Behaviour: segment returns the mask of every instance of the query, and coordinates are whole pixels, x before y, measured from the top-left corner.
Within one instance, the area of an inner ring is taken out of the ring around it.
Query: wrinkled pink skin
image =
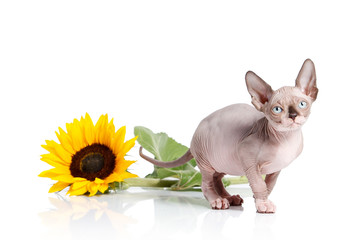
[[[280,171],[291,163],[301,153],[303,146],[303,139],[301,128],[309,116],[311,105],[317,97],[316,77],[314,63],[308,59],[304,62],[297,78],[295,87],[283,87],[275,91],[259,77],[252,72],[248,72],[245,77],[248,90],[252,98],[252,102],[255,107],[245,104],[235,104],[216,111],[201,121],[193,136],[190,149],[181,159],[168,163],[160,163],[141,154],[141,156],[159,166],[171,167],[187,161],[194,157],[202,174],[202,190],[205,197],[213,209],[227,209],[231,205],[241,205],[243,201],[239,195],[231,196],[225,189],[221,180],[225,174],[247,176],[254,195],[256,208],[259,213],[274,213],[276,209],[275,205],[267,198],[273,189]],[[282,112],[278,113],[274,112],[274,107],[281,107]],[[306,102],[306,107],[299,107],[301,102]],[[267,174],[264,181],[261,174]]]

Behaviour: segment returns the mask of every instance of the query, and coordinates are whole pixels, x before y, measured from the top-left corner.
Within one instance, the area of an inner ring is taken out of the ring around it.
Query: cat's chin
[[[276,131],[281,132],[293,131],[297,130],[301,128],[303,124],[292,120],[284,122],[280,123],[279,123],[273,126]]]
[[[302,124],[294,122],[295,123],[293,123],[289,126],[288,127],[289,130],[296,130],[301,128],[302,126]]]
[[[305,122],[306,122],[307,118],[303,116],[299,116],[294,119],[289,118],[283,119],[279,122],[276,122],[271,119],[268,119],[269,122],[271,127],[276,131],[279,132],[286,132],[299,130]]]
[[[295,123],[292,124],[288,126],[278,126],[274,127],[277,132],[284,132],[295,131],[300,129],[302,125]]]

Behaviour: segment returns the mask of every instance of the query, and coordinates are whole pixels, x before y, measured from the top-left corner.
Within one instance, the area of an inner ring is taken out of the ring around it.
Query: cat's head
[[[310,59],[306,59],[297,77],[294,87],[283,87],[275,91],[272,90],[271,86],[254,73],[250,71],[247,73],[245,77],[248,90],[252,98],[252,103],[256,109],[264,113],[270,124],[278,131],[290,131],[298,129],[304,124],[309,116],[312,103],[316,100],[318,91],[316,84],[316,78],[315,67],[313,63]]]

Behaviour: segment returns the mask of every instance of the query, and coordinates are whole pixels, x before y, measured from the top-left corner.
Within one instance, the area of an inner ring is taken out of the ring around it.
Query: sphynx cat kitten
[[[297,77],[295,87],[286,86],[274,91],[269,85],[253,72],[247,72],[245,78],[248,91],[251,95],[253,107],[247,104],[234,104],[216,111],[201,121],[192,138],[190,149],[179,159],[171,162],[162,162],[149,157],[142,153],[142,147],[140,147],[140,154],[143,158],[160,167],[174,167],[179,166],[195,158],[202,175],[202,192],[213,209],[227,209],[231,205],[242,205],[243,199],[238,195],[230,195],[225,189],[221,180],[225,174],[242,176],[246,175],[254,195],[256,208],[259,213],[274,213],[276,209],[275,205],[268,198],[274,187],[280,171],[291,163],[303,150],[303,138],[301,127],[309,117],[311,106],[317,97],[318,90],[316,86],[316,78],[315,67],[311,59],[306,59]],[[265,174],[265,180],[261,177]]]

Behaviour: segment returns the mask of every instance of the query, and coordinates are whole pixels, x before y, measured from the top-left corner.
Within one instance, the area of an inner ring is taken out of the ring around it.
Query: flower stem
[[[145,178],[127,178],[129,179],[125,179],[123,183],[128,186],[128,187],[123,186],[121,189],[126,189],[129,187],[142,187],[159,188],[170,188],[174,185],[178,183],[179,180],[175,179],[173,180],[165,179]],[[226,186],[238,184],[244,184],[248,183],[248,181],[246,177],[242,176],[240,177],[232,177],[224,178],[224,182]]]
[[[157,187],[161,188],[170,187],[178,182],[178,180],[159,179],[151,178],[129,178],[124,180],[124,182],[128,184],[131,187]]]
[[[243,184],[247,184],[248,183],[248,179],[244,176],[239,176],[241,177],[230,177],[224,178],[225,181],[229,181],[229,185]]]

